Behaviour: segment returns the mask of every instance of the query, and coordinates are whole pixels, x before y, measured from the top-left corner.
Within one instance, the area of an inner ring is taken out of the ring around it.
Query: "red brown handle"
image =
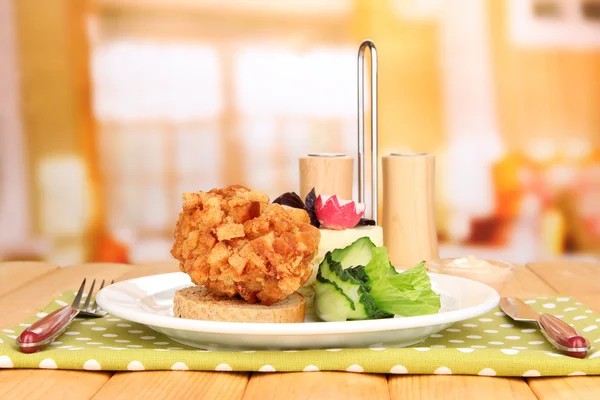
[[[18,345],[22,353],[34,353],[41,350],[49,345],[57,337],[62,334],[69,324],[78,314],[79,310],[70,306],[66,306],[43,317],[22,332],[17,341]]]
[[[588,341],[583,337],[572,327],[565,322],[552,315],[544,313],[540,315],[539,320],[540,327],[543,333],[554,346],[569,356],[579,358],[583,358],[586,356],[588,349]]]

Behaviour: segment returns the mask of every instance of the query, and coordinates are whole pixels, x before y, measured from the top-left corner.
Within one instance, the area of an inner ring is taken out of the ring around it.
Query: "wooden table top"
[[[339,372],[285,373],[241,373],[178,371],[113,372],[91,372],[48,370],[0,370],[0,399],[127,399],[254,399],[374,399],[532,399],[600,399],[600,377],[588,376],[561,378],[517,378],[462,376],[393,376]],[[83,277],[121,280],[160,273],[178,271],[177,265],[169,262],[143,265],[108,264],[87,264],[65,268],[42,263],[0,263],[0,327],[14,326],[31,316],[64,290],[78,287]],[[514,278],[500,294],[523,297],[550,296],[560,293],[573,296],[600,314],[600,264],[573,262],[544,262],[518,267]]]

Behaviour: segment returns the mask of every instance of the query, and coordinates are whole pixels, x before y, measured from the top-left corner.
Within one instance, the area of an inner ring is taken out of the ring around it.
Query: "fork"
[[[96,281],[94,278],[90,289],[82,308],[80,305],[85,288],[86,283],[86,279],[84,279],[71,305],[67,305],[43,317],[23,331],[16,341],[21,352],[26,353],[35,353],[45,348],[64,332],[75,317],[79,316],[95,318],[104,316],[107,313],[100,309],[96,301],[90,307],[90,302],[92,297]],[[102,290],[105,284],[105,280],[103,280],[98,291]]]

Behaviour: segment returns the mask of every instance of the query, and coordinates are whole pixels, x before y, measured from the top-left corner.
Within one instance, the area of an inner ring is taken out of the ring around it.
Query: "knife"
[[[547,340],[558,350],[569,356],[577,358],[584,358],[591,346],[589,340],[580,335],[576,330],[565,322],[550,314],[538,312],[518,298],[505,297],[500,300],[500,308],[515,321],[537,322],[541,331]]]

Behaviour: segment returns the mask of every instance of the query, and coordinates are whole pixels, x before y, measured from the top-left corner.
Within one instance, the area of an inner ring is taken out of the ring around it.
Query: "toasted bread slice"
[[[179,290],[175,294],[173,312],[176,317],[189,319],[215,321],[238,322],[279,323],[293,323],[304,322],[306,306],[304,297],[298,293],[294,293],[282,300],[272,305],[251,304],[240,298],[232,298],[216,296],[201,286],[193,286]]]

